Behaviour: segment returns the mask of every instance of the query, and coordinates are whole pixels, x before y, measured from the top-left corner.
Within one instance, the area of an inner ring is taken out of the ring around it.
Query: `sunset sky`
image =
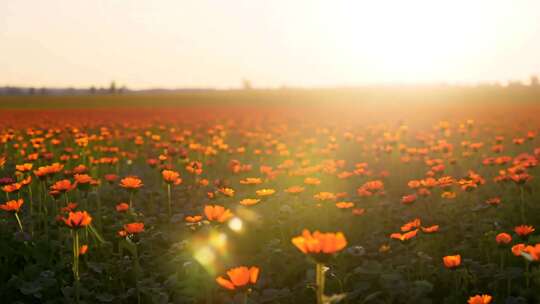
[[[0,0],[0,85],[65,86],[86,87],[92,85],[103,86],[114,80],[131,88],[178,87],[238,87],[243,79],[249,79],[257,87],[302,86],[331,86],[400,83],[474,83],[480,81],[501,81],[528,78],[531,74],[540,73],[540,0],[488,1],[448,1],[418,0],[398,1],[234,0],[162,0],[158,1],[140,0]]]

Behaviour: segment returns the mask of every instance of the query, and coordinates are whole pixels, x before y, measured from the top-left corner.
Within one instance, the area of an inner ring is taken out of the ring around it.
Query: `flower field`
[[[0,295],[5,303],[415,303],[540,303],[540,187],[538,163],[540,156],[540,105],[533,102],[483,101],[444,103],[417,101],[407,105],[390,101],[355,104],[320,100],[310,106],[295,94],[285,101],[250,103],[247,97],[227,95],[198,98],[199,102],[174,103],[173,97],[116,96],[110,101],[98,100],[105,97],[63,97],[46,104],[53,96],[29,101],[33,105],[19,108],[9,99],[0,109],[0,256]],[[219,99],[240,101],[220,104]]]

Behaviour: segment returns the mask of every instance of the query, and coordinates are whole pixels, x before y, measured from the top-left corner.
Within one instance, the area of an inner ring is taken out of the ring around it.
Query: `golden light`
[[[239,232],[242,231],[243,227],[243,222],[240,218],[236,217],[235,217],[228,221],[228,226],[231,230],[235,232]]]
[[[216,274],[218,267],[218,261],[226,261],[228,257],[227,236],[225,233],[215,231],[211,231],[208,235],[194,238],[191,245],[193,253],[193,257],[209,274]]]

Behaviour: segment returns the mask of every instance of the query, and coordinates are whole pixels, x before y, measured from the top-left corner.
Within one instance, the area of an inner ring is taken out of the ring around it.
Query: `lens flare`
[[[235,232],[239,232],[242,231],[243,227],[243,223],[241,219],[237,217],[233,217],[228,223],[228,226],[231,230]]]

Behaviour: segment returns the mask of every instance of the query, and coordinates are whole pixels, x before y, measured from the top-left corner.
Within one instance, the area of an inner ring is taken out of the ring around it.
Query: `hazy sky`
[[[457,0],[447,1],[425,0],[366,1],[308,0],[93,0],[0,0],[0,85],[71,86],[105,85],[113,79],[132,88],[165,87],[239,87],[242,78],[250,79],[255,86],[325,86],[382,83],[469,82],[528,78],[532,73],[540,73],[540,1],[536,0]]]

